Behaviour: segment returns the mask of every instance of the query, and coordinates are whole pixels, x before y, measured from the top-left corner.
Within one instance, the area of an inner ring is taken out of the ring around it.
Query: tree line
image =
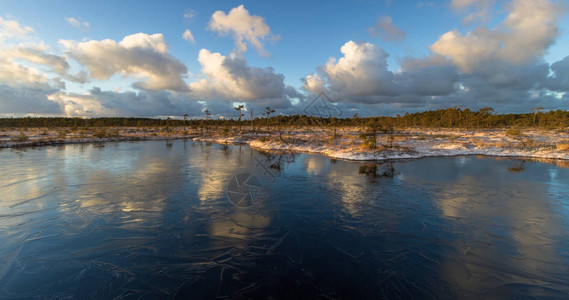
[[[236,119],[210,119],[211,111],[205,110],[205,119],[187,119],[188,114],[181,114],[180,119],[166,118],[138,118],[116,117],[92,118],[44,117],[0,118],[0,128],[48,128],[69,127],[73,128],[88,127],[177,127],[184,126],[193,128],[230,127],[274,128],[289,127],[360,127],[365,126],[371,122],[376,122],[385,126],[397,128],[408,128],[412,127],[427,128],[490,128],[531,127],[552,129],[569,127],[569,111],[561,110],[554,110],[543,112],[541,108],[535,108],[531,113],[517,114],[512,113],[504,114],[496,114],[492,108],[487,107],[474,111],[469,109],[451,108],[414,113],[407,113],[403,115],[360,118],[356,115],[347,118],[323,117],[300,115],[284,115],[270,116],[276,112],[268,106],[262,117],[247,117],[242,112],[243,107],[236,107],[237,114]]]

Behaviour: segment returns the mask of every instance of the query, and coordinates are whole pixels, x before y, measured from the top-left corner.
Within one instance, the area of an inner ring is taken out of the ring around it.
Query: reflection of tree
[[[378,168],[378,166],[382,166],[384,164],[380,163],[367,163],[360,165],[359,169],[359,173],[362,174],[370,175],[374,177],[384,177],[393,178],[396,174],[395,175],[395,170],[393,165],[393,161],[388,163],[390,164],[383,166],[383,168]]]
[[[266,166],[267,166],[271,169],[273,169],[279,171],[283,168],[283,163],[285,163],[289,164],[295,162],[295,153],[286,151],[281,151],[279,152],[260,152],[261,155],[265,157],[266,161]]]
[[[526,161],[527,160],[522,160],[519,165],[513,166],[508,168],[507,170],[512,173],[519,173],[524,171],[524,165]]]

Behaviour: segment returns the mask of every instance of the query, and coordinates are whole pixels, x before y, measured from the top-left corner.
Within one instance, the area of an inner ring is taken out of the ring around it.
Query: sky
[[[457,107],[475,110],[489,106],[501,113],[525,113],[536,107],[552,110],[569,108],[569,0],[455,0],[427,1],[393,0],[261,1],[2,1],[0,8],[0,116],[137,117],[178,117],[184,114],[201,119],[206,108],[217,117],[233,118],[237,116],[234,106],[241,105],[258,117],[268,105],[279,114],[305,114],[321,91],[326,94],[337,115],[342,117],[404,114],[442,108]]]

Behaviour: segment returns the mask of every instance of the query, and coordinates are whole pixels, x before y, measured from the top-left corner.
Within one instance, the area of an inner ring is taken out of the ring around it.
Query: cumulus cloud
[[[49,84],[49,78],[45,74],[34,68],[24,66],[5,59],[0,59],[0,83],[8,86],[41,89],[50,89]]]
[[[18,59],[23,59],[35,64],[43,65],[48,67],[55,72],[60,75],[65,75],[68,69],[69,69],[69,65],[66,58],[62,56],[53,54],[47,52],[47,47],[40,45],[31,45],[27,46],[21,45],[3,48],[0,52],[5,58]]]
[[[186,29],[182,36],[184,40],[186,40],[193,44],[195,44],[195,40],[193,35],[191,31],[188,29]]]
[[[349,41],[342,46],[340,50],[343,55],[338,61],[336,58],[330,58],[326,65],[322,68],[322,72],[325,76],[332,90],[340,92],[344,94],[356,96],[378,94],[389,94],[390,92],[393,74],[387,70],[387,57],[389,56],[384,50],[377,46],[369,43],[357,43]]]
[[[89,77],[104,81],[115,74],[120,74],[124,76],[134,76],[141,80],[134,83],[134,87],[151,90],[161,90],[188,91],[187,86],[183,79],[187,73],[186,66],[167,52],[168,47],[162,34],[152,34],[138,33],[124,37],[120,42],[108,39],[99,41],[93,40],[82,42],[67,40],[60,40],[60,44],[64,46],[67,55],[86,67],[89,71]]]
[[[201,115],[202,104],[191,99],[186,93],[182,93],[166,91],[157,91],[143,90],[136,92],[127,91],[127,92],[104,91],[97,87],[93,87],[87,94],[65,93],[56,93],[49,97],[55,102],[61,103],[67,116],[83,116],[87,117],[104,116],[135,116],[152,117],[162,115],[173,115],[180,116],[184,114],[195,115]]]
[[[163,116],[181,116],[186,113],[190,117],[204,118],[203,110],[207,107],[214,117],[233,118],[237,116],[233,102],[225,99],[209,99],[205,101],[197,101],[190,94],[167,91],[157,91],[143,90],[135,92],[129,91],[124,92],[106,91],[94,86],[88,93],[81,94],[75,93],[56,93],[49,96],[53,104],[59,104],[65,115],[70,116],[90,117],[105,116],[119,116],[123,117],[134,116],[150,117]],[[278,109],[280,113],[297,113],[295,108],[286,98],[261,99],[257,102],[246,102],[247,112],[253,111],[254,116],[259,116],[264,110],[265,105]]]
[[[242,57],[236,54],[231,54],[228,56],[224,56],[219,53],[214,53],[206,49],[201,49],[199,53],[198,60],[202,67],[203,79],[190,83],[190,87],[192,95],[199,99],[221,99],[252,102],[259,102],[268,99],[287,99],[287,93],[290,94],[290,88],[288,91],[284,83],[284,75],[278,74],[271,68],[262,68],[249,66],[246,60]]]
[[[303,90],[312,91],[312,87],[326,86],[334,98],[342,100],[342,110],[369,108],[377,109],[380,104],[382,113],[407,112],[456,106],[468,107],[473,109],[490,106],[501,112],[527,112],[533,107],[543,107],[547,109],[569,109],[569,56],[550,65],[543,60],[544,52],[554,43],[559,31],[557,23],[564,6],[560,2],[541,0],[513,0],[507,6],[507,15],[501,24],[495,28],[479,27],[463,35],[455,30],[443,34],[430,48],[431,55],[421,58],[407,57],[401,61],[401,69],[390,72],[387,65],[388,54],[375,44],[347,42],[341,49],[343,56],[339,59],[332,58],[325,65],[318,68],[318,73],[304,78]],[[457,8],[481,4],[477,1],[454,1]]]
[[[61,114],[63,110],[60,104],[54,101],[49,100],[48,97],[58,90],[54,89],[43,89],[20,87],[14,87],[0,83],[0,114],[4,116],[28,114],[43,115],[50,114]]]
[[[86,30],[87,32],[90,28],[90,26],[89,22],[85,21],[81,21],[78,19],[71,17],[67,17],[69,18],[65,18],[65,21],[74,27],[81,30]]]
[[[31,68],[30,64],[38,67],[46,73],[55,73],[59,76],[71,81],[84,83],[87,77],[81,72],[74,74],[69,73],[70,66],[66,57],[62,55],[55,54],[47,47],[43,41],[34,35],[34,29],[30,27],[21,25],[17,22],[12,20],[7,20],[0,18],[0,55],[2,58],[0,62],[2,70],[17,69],[33,69],[35,73],[39,74],[39,70]],[[21,80],[22,76],[7,76],[4,80],[13,81]],[[27,67],[21,64],[25,60]],[[64,86],[64,84],[59,84],[56,86]]]
[[[310,74],[300,80],[303,82],[303,90],[313,94],[317,94],[325,90],[325,81],[316,73],[312,74]]]
[[[409,112],[456,106],[475,108],[490,106],[501,112],[527,112],[532,106],[556,109],[569,108],[569,56],[550,65],[542,58],[559,34],[558,20],[566,8],[562,1],[534,0],[511,0],[505,7],[506,16],[498,26],[490,28],[482,24],[467,32],[452,30],[443,34],[432,44],[426,57],[407,57],[400,60],[400,68],[396,70],[388,66],[389,53],[373,43],[347,41],[340,49],[340,56],[323,62],[314,72],[302,79],[302,93],[284,83],[284,76],[273,69],[250,66],[243,54],[251,45],[263,55],[268,55],[263,43],[276,38],[262,17],[252,15],[241,5],[225,13],[219,10],[212,15],[208,28],[222,35],[233,35],[237,50],[227,56],[203,48],[197,57],[202,69],[197,80],[189,84],[185,83],[187,67],[170,54],[163,35],[139,33],[127,36],[119,41],[109,40],[60,41],[65,53],[54,52],[35,36],[34,28],[21,25],[16,21],[0,17],[0,111],[4,114],[63,114],[71,116],[139,116],[180,115],[187,113],[191,116],[203,117],[202,111],[206,106],[218,116],[235,117],[234,103],[243,103],[258,116],[267,105],[284,114],[302,113],[305,95],[325,90],[347,116],[357,112],[360,116]],[[118,92],[92,88],[88,93],[69,93],[64,91],[67,81],[86,82],[90,79],[107,80],[115,75],[136,78],[135,91]],[[466,15],[463,21],[489,19],[494,0],[453,0],[449,5],[456,13]],[[383,41],[397,42],[404,39],[405,33],[393,25],[391,18],[385,17],[369,29],[370,34],[379,36]],[[187,29],[181,36],[191,43],[195,42],[192,32]],[[80,72],[69,74],[78,64]]]
[[[387,62],[388,54],[378,46],[370,43],[349,41],[342,46],[340,50],[343,55],[340,59],[332,58],[324,66],[320,67],[321,78],[318,74],[310,75],[303,79],[304,84],[303,89],[311,93],[319,92],[327,83],[328,90],[333,96],[343,98],[348,102],[371,103],[398,103],[418,99],[410,96],[433,96],[449,94],[455,90],[455,85],[459,78],[456,68],[449,63],[446,59],[440,56],[434,56],[422,59],[405,58],[402,63],[402,69],[396,72],[389,71]]]
[[[149,35],[142,33],[127,36],[120,41],[108,40],[93,40],[83,41],[59,40],[65,52],[62,56],[54,53],[40,40],[34,37],[32,28],[25,27],[16,22],[2,19],[0,34],[3,40],[11,40],[7,46],[0,43],[0,108],[5,116],[25,113],[42,114],[62,114],[70,116],[140,116],[179,115],[186,113],[200,117],[205,104],[220,110],[215,114],[231,116],[234,101],[247,101],[247,108],[259,112],[267,105],[284,110],[292,111],[291,98],[303,98],[294,88],[284,84],[284,76],[275,72],[272,68],[250,67],[243,57],[235,53],[226,57],[203,49],[198,58],[202,66],[202,79],[191,84],[191,89],[183,80],[187,72],[186,66],[169,54],[167,45],[162,34]],[[116,74],[140,79],[132,85],[139,90],[135,92],[105,91],[95,87],[87,93],[68,93],[64,91],[67,79],[83,83],[90,79],[107,80]],[[71,59],[85,69],[73,75],[69,73]]]
[[[4,115],[21,114],[57,114],[62,112],[62,107],[56,102],[49,100],[48,96],[58,91],[62,87],[57,82],[53,82],[44,74],[40,70],[15,63],[5,59],[0,59],[0,113]]]
[[[371,36],[375,37],[379,36],[384,42],[399,42],[404,40],[406,36],[406,32],[400,29],[392,23],[392,18],[388,16],[383,17],[371,27],[368,28],[368,32]]]
[[[407,58],[402,61],[400,70],[394,74],[394,84],[397,89],[396,95],[405,95],[426,96],[428,97],[446,95],[450,94],[456,91],[456,85],[459,81],[460,77],[455,66],[449,63],[449,61],[442,57],[434,55],[428,57],[419,59],[413,58]]]
[[[543,56],[547,48],[553,44],[559,32],[557,21],[564,9],[559,3],[546,0],[513,0],[508,6],[508,15],[502,24],[497,29],[491,29],[480,27],[462,36],[457,30],[450,31],[442,35],[429,49],[433,52],[448,57],[465,73],[472,73],[485,64],[500,61],[519,65],[532,62]]]
[[[48,96],[56,92],[64,86],[59,78],[50,78],[44,70],[38,69],[44,67],[50,72],[54,72],[60,75],[65,74],[69,66],[64,58],[47,52],[47,47],[39,40],[33,36],[34,30],[30,27],[22,25],[16,21],[0,18],[0,113],[4,115],[31,114],[56,114],[61,112],[61,106],[57,103],[49,100]],[[38,66],[39,68],[22,63],[22,60]]]
[[[565,92],[569,95],[569,55],[563,59],[559,61],[552,64],[551,67],[551,71],[553,72],[553,76],[549,77],[546,82],[545,85],[547,88],[554,91]]]
[[[254,46],[261,55],[266,56],[270,54],[264,49],[263,42],[265,40],[275,40],[280,37],[271,34],[270,28],[265,22],[264,18],[256,15],[252,15],[241,5],[230,10],[228,14],[222,11],[218,11],[214,12],[209,23],[208,29],[217,32],[222,35],[231,34],[237,47],[238,51],[243,52],[247,51],[247,44],[249,43]]]

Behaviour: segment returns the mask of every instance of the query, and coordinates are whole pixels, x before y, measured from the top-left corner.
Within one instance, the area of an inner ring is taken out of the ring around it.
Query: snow
[[[364,150],[359,146],[359,141],[353,140],[351,145],[347,147],[325,144],[314,138],[309,138],[304,142],[292,144],[283,143],[278,141],[263,142],[256,140],[250,141],[250,146],[257,149],[270,150],[282,150],[324,154],[333,158],[352,160],[367,161],[393,159],[406,159],[439,156],[478,155],[493,156],[539,158],[556,159],[569,159],[569,151],[558,150],[554,145],[569,141],[569,134],[564,132],[544,131],[533,131],[527,132],[524,138],[536,141],[537,146],[525,147],[520,142],[505,135],[505,130],[488,130],[479,132],[439,130],[429,129],[430,130],[413,129],[397,133],[398,136],[405,136],[394,144],[407,149],[403,150],[397,146],[392,149],[376,150]],[[386,144],[380,137],[377,138],[380,143]]]
[[[221,134],[211,130],[207,135],[197,130],[187,131],[183,128],[174,128],[167,133],[157,128],[111,128],[106,131],[117,130],[120,137],[94,138],[91,132],[83,130],[68,133],[64,139],[57,139],[57,133],[63,129],[53,130],[37,128],[22,132],[30,137],[28,141],[20,142],[11,139],[20,135],[20,131],[14,130],[0,132],[0,148],[24,146],[40,146],[70,143],[86,143],[116,141],[179,139],[188,138],[198,142],[208,142],[222,144],[248,144],[254,149],[290,151],[322,154],[332,158],[363,161],[394,159],[407,159],[437,156],[477,155],[557,159],[569,160],[569,151],[556,145],[569,143],[569,132],[554,130],[545,131],[537,130],[525,130],[522,137],[511,137],[506,135],[504,129],[478,130],[412,129],[399,130],[394,135],[393,147],[385,146],[391,144],[386,135],[378,135],[377,139],[380,149],[366,150],[361,147],[361,140],[357,137],[360,129],[350,128],[338,128],[339,139],[330,141],[331,131],[318,128],[288,129],[280,139],[278,133],[244,131],[240,134],[231,133]]]

